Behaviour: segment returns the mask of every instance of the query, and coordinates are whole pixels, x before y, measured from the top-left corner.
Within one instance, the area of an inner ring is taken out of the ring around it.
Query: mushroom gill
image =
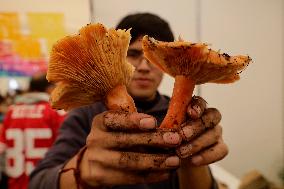
[[[129,30],[119,30],[111,29],[107,30],[103,25],[99,24],[89,24],[81,29],[77,35],[67,36],[60,40],[53,46],[48,67],[47,80],[56,84],[55,88],[51,95],[51,103],[54,108],[68,110],[77,107],[91,104],[99,100],[104,100],[108,108],[113,110],[136,111],[135,105],[133,100],[127,92],[125,87],[131,80],[134,71],[134,67],[126,61],[127,51],[131,37]]]

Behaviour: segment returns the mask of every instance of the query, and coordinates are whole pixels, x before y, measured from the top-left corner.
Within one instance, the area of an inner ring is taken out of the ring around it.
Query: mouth
[[[151,79],[142,77],[137,77],[139,78],[134,78],[133,80],[138,86],[142,87],[146,87],[151,86],[153,81]]]

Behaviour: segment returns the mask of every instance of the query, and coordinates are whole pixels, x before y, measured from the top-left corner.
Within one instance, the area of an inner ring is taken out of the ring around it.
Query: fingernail
[[[139,127],[143,129],[152,129],[156,127],[156,120],[153,118],[147,117],[149,118],[143,118],[140,120],[140,124]]]
[[[185,158],[190,156],[191,155],[193,154],[191,153],[190,153],[192,149],[192,145],[190,144],[188,144],[179,148],[179,153],[182,158]]]
[[[196,155],[198,156],[193,156],[191,160],[193,164],[198,165],[200,165],[203,159],[200,155]]]
[[[200,115],[201,111],[201,110],[200,106],[196,105],[194,105],[193,108],[196,112],[198,116]]]
[[[186,127],[182,128],[181,132],[182,130],[184,137],[185,135],[185,139],[183,140],[188,140],[192,138],[194,136],[194,132],[192,128],[193,127]]]
[[[180,162],[180,160],[177,156],[173,156],[168,158],[165,160],[165,165],[169,167],[175,167],[179,166]]]
[[[188,108],[188,112],[190,116],[194,116],[194,112],[195,113],[193,109],[190,107]]]
[[[166,143],[171,144],[179,144],[180,142],[180,137],[178,133],[167,132],[163,134],[163,139]]]

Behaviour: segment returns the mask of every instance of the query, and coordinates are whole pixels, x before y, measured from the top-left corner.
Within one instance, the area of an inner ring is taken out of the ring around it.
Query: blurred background
[[[213,49],[233,55],[243,54],[252,57],[253,63],[242,73],[240,82],[229,85],[208,84],[197,87],[195,93],[205,98],[210,106],[218,108],[224,116],[221,123],[224,129],[224,139],[229,146],[230,153],[224,160],[211,166],[215,175],[233,188],[237,186],[241,178],[252,170],[256,170],[274,183],[281,184],[280,172],[284,170],[284,115],[283,111],[284,103],[284,82],[284,70],[283,66],[284,56],[284,2],[280,0],[214,0],[181,0],[177,1],[167,0],[120,0],[5,0],[0,0],[0,92],[2,96],[12,96],[27,89],[30,77],[39,72],[44,72],[47,68],[49,52],[54,42],[67,34],[74,34],[83,26],[91,22],[100,22],[109,27],[115,27],[116,23],[124,16],[129,13],[145,11],[155,13],[168,20],[177,39],[179,35],[185,40],[195,42],[203,42],[211,44]],[[166,75],[160,88],[161,93],[171,95],[174,80]]]

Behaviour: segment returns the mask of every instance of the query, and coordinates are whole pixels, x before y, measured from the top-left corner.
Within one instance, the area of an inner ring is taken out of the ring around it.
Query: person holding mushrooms
[[[113,96],[104,98],[92,104],[70,110],[67,117],[60,128],[57,140],[37,167],[32,173],[29,188],[45,189],[58,188],[62,189],[81,188],[108,188],[135,189],[139,188],[164,189],[209,189],[218,188],[216,182],[211,173],[208,165],[224,158],[228,152],[228,148],[222,138],[222,128],[219,124],[221,120],[221,113],[216,108],[208,108],[205,100],[200,97],[194,96],[188,103],[184,109],[182,122],[178,127],[167,129],[157,129],[167,113],[170,98],[157,92],[163,76],[163,71],[155,64],[151,64],[144,56],[142,46],[143,36],[147,35],[161,41],[168,42],[174,42],[173,34],[168,23],[163,19],[156,15],[148,13],[138,13],[126,16],[119,23],[116,28],[127,32],[130,28],[131,37],[130,44],[127,50],[126,61],[134,67],[136,71],[127,70],[133,74],[131,80],[126,82],[127,91],[134,101],[135,106],[130,111],[124,108],[118,109],[108,103]],[[73,107],[66,98],[79,100],[80,93],[85,92],[92,97],[88,87],[93,87],[82,77],[76,89],[72,87],[73,97],[69,89],[70,85],[75,85],[77,81],[68,82],[61,80],[58,84],[63,88],[56,89],[58,96],[54,96],[52,100],[65,99],[64,103],[68,104],[67,108]],[[68,53],[72,56],[85,51],[84,46],[76,47],[77,41],[84,45],[84,35],[90,38],[95,37],[85,31],[93,26],[86,26],[76,38],[68,38],[64,48],[58,45],[55,49],[60,57],[53,57],[51,61],[64,60],[69,58]],[[108,37],[120,36],[107,31],[101,26],[96,26],[100,32],[105,32]],[[68,61],[79,61],[85,58],[83,62],[89,61],[87,57],[69,59]],[[103,71],[97,79],[101,83],[107,73]],[[47,77],[51,80],[56,78],[51,71]],[[92,72],[92,66],[89,66],[87,72]],[[111,79],[119,78],[119,75],[113,75]],[[68,46],[69,49],[65,56],[64,51]],[[80,73],[76,72],[76,78],[80,78]],[[85,49],[95,48],[93,45]],[[74,45],[68,45],[71,40]],[[105,49],[112,48],[104,45]],[[99,43],[95,39],[93,43]],[[124,40],[125,36],[119,39]]]

